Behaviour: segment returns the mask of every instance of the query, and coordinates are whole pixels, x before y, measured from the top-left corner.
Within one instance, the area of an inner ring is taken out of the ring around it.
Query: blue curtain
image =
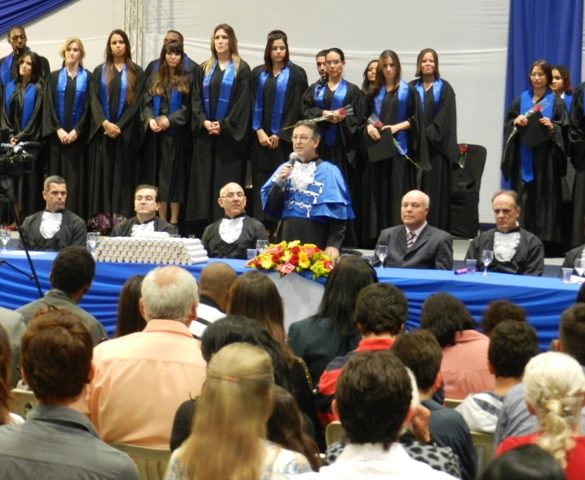
[[[0,35],[4,35],[8,32],[9,28],[15,25],[24,25],[29,22],[64,5],[74,0],[0,0]]]
[[[560,64],[567,66],[570,72],[572,82],[574,86],[580,82],[583,27],[583,0],[510,0],[507,72],[505,106],[506,110],[513,99],[528,87],[528,69],[534,60],[542,58],[546,59],[551,65]]]

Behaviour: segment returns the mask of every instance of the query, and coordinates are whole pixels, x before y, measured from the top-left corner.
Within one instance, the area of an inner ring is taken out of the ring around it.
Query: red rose
[[[468,148],[467,144],[460,144],[459,147],[459,151],[462,156],[467,154]]]

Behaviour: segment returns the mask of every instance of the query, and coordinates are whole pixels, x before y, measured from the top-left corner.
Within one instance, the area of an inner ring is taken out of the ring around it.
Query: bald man
[[[224,210],[224,217],[208,226],[203,233],[202,242],[210,257],[247,259],[246,249],[255,249],[257,240],[268,240],[268,235],[264,226],[261,222],[245,214],[246,198],[243,188],[238,183],[227,183],[220,191],[218,202],[219,206]]]
[[[453,266],[453,258],[452,237],[446,232],[431,226],[426,222],[429,208],[429,198],[424,192],[413,190],[404,195],[401,204],[401,219],[403,224],[382,230],[376,245],[388,245],[388,255],[384,263],[385,266],[407,268],[450,270]]]
[[[228,300],[228,295],[230,288],[237,277],[236,273],[228,264],[221,262],[214,262],[208,264],[201,272],[199,283],[199,304],[197,308],[197,319],[191,323],[190,330],[196,338],[200,339],[208,325],[225,316]]]

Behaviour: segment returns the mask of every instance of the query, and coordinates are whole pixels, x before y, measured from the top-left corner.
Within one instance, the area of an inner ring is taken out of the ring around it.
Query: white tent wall
[[[234,27],[238,38],[240,55],[253,67],[262,63],[266,34],[277,27],[287,32],[292,60],[306,69],[310,83],[317,80],[313,54],[320,49],[335,46],[343,49],[346,55],[345,77],[352,82],[361,85],[363,69],[370,59],[376,58],[383,49],[393,49],[400,55],[404,80],[413,79],[417,54],[424,47],[434,47],[439,53],[441,75],[452,84],[457,96],[459,142],[483,144],[489,152],[481,190],[480,221],[493,222],[489,199],[499,186],[499,166],[501,153],[509,6],[509,0],[371,0],[367,2],[344,0],[254,0],[216,0],[212,2],[200,0],[143,0],[144,22],[142,59],[144,64],[158,56],[164,31],[172,27],[185,35],[185,48],[190,57],[199,62],[210,56],[210,39],[213,28],[220,23],[228,23]],[[106,39],[111,29],[124,27],[124,2],[113,0],[79,0],[26,27],[30,46],[49,59],[54,70],[59,64],[58,50],[66,36],[79,36],[84,42],[87,53],[85,64],[90,70],[102,62]],[[9,45],[4,41],[0,47],[0,56],[9,53]]]

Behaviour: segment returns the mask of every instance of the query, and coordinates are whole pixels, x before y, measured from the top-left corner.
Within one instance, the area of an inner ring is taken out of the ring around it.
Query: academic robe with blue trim
[[[140,66],[136,65],[136,79],[134,101],[129,105],[125,103],[120,117],[116,122],[115,117],[119,99],[121,94],[122,74],[113,67],[113,75],[109,86],[108,99],[110,120],[121,128],[121,135],[114,140],[105,135],[102,125],[106,117],[100,101],[102,70],[104,63],[94,69],[91,85],[91,121],[90,126],[87,179],[88,211],[88,219],[100,213],[110,214],[115,213],[128,217],[133,215],[133,191],[140,177],[140,164],[137,153],[140,147],[143,131],[140,125],[140,111],[144,86],[144,75]]]
[[[58,115],[56,103],[58,99],[55,91],[61,70],[57,70],[51,73],[47,80],[44,96],[43,112],[42,133],[47,140],[47,162],[46,175],[59,175],[67,181],[67,209],[85,218],[86,212],[86,190],[84,182],[86,167],[90,95],[91,73],[87,71],[87,83],[83,100],[83,112],[74,124],[73,119],[73,114],[76,92],[76,79],[68,77],[63,100],[65,104],[60,107],[64,113],[65,125],[61,125]],[[75,130],[79,136],[73,144],[62,144],[56,132],[61,128],[67,131]]]
[[[223,212],[216,203],[219,191],[226,183],[235,182],[243,185],[246,165],[248,157],[247,138],[249,130],[252,102],[250,83],[251,72],[247,63],[240,60],[231,91],[228,111],[224,118],[220,120],[221,131],[220,135],[210,135],[203,125],[207,118],[204,107],[203,92],[204,72],[199,76],[194,78],[194,86],[192,92],[192,109],[191,126],[194,138],[194,143],[189,176],[185,216],[187,221],[207,222],[208,225],[213,219],[221,217]],[[211,118],[215,118],[215,113],[221,89],[222,81],[225,72],[220,69],[218,64],[211,77],[209,87]]]
[[[546,132],[547,137],[545,141],[532,149],[534,179],[529,182],[524,182],[521,177],[520,145],[522,141],[519,134],[513,136],[510,147],[505,149],[502,161],[502,167],[505,177],[509,174],[510,188],[517,192],[520,198],[521,215],[519,221],[522,227],[536,235],[543,242],[562,244],[566,243],[570,234],[569,230],[570,226],[563,223],[562,194],[562,188],[561,181],[566,172],[566,156],[564,140],[568,126],[568,119],[564,102],[560,97],[553,95],[552,116],[551,120],[555,127],[552,132]],[[513,101],[508,110],[504,130],[504,143],[508,138],[514,127],[514,121],[517,116],[527,112],[521,111],[520,96]]]
[[[303,119],[301,105],[302,97],[308,86],[307,76],[304,69],[290,62],[288,63],[289,77],[284,102],[281,121],[281,130],[276,132],[271,131],[271,117],[274,106],[277,78],[271,74],[267,77],[263,90],[263,109],[261,121],[261,127],[269,137],[275,133],[279,138],[279,147],[273,150],[260,145],[256,132],[252,131],[252,165],[254,190],[253,211],[254,217],[262,221],[265,217],[262,207],[260,192],[261,188],[278,166],[288,159],[292,149],[291,139],[293,128],[282,130],[282,128],[294,125],[298,120]],[[252,93],[255,99],[260,76],[264,69],[264,63],[254,68],[252,72]],[[254,115],[254,107],[251,114]]]
[[[162,202],[172,202],[181,203],[185,202],[186,177],[192,152],[192,139],[190,129],[191,97],[192,81],[188,82],[189,91],[181,95],[180,107],[171,113],[169,98],[171,94],[170,89],[166,88],[166,94],[161,96],[159,116],[163,115],[167,117],[170,123],[170,129],[156,133],[151,130],[148,124],[149,120],[156,117],[153,108],[153,96],[150,92],[150,87],[156,80],[157,72],[154,72],[148,79],[145,91],[142,115],[146,132],[146,137],[143,147],[143,183],[159,186],[159,197]]]
[[[454,90],[447,81],[441,78],[442,86],[437,106],[435,102],[433,87],[424,92],[423,115],[428,148],[428,152],[431,170],[423,171],[421,188],[430,198],[430,206],[427,220],[433,226],[445,231],[449,231],[449,222],[451,186],[451,176],[452,162],[458,161],[459,153],[457,139],[457,123],[456,100]],[[423,80],[418,79],[410,82],[414,87]]]

